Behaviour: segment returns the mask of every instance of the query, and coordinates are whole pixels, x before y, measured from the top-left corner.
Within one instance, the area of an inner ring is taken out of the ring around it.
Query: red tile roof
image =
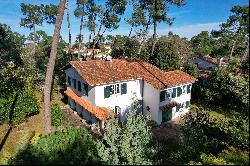
[[[121,59],[112,59],[112,61],[95,60],[83,61],[71,61],[70,64],[77,71],[81,77],[83,77],[88,84],[92,86],[99,84],[103,84],[108,83],[125,80],[136,79],[143,79],[157,89],[162,89],[167,87],[171,87],[177,85],[196,81],[197,79],[186,73],[179,70],[165,72],[150,64],[146,62],[142,61],[129,60]]]
[[[216,64],[217,64],[217,58],[214,58],[208,55],[205,55],[204,57],[203,55],[203,59],[211,63]],[[222,65],[226,65],[227,64],[223,59],[221,63]]]
[[[68,89],[69,90],[64,91],[64,93],[77,103],[83,107],[88,111],[94,115],[99,119],[105,121],[115,116],[116,116],[112,111],[107,109],[108,108],[95,106],[88,102],[83,99],[75,94],[73,91]]]

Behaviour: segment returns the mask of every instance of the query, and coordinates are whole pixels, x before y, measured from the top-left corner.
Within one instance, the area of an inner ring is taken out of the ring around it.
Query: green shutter
[[[121,94],[126,94],[127,92],[127,83],[123,83],[122,85],[121,83]]]
[[[109,98],[110,96],[110,86],[106,86],[105,88],[104,86],[104,98]]]
[[[191,91],[191,85],[190,83],[187,87],[187,93],[190,93]]]
[[[178,112],[180,108],[180,106],[178,104],[176,107],[176,112]]]
[[[165,99],[165,95],[166,91],[161,91],[160,94],[160,102],[164,101]]]
[[[186,107],[187,109],[190,105],[190,101],[186,101]]]
[[[87,97],[88,95],[88,85],[84,83],[83,86],[84,84],[84,89],[86,93]]]
[[[179,97],[182,93],[182,89],[183,88],[179,87],[177,89],[177,97]]]
[[[176,92],[177,88],[173,88],[172,97],[173,98],[177,97],[176,96]]]

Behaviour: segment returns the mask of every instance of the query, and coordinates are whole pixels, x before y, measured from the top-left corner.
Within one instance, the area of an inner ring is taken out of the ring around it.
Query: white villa
[[[67,67],[66,72],[67,88],[64,93],[68,96],[68,102],[71,108],[77,112],[81,116],[90,123],[98,125],[104,129],[105,121],[117,115],[122,122],[125,117],[125,113],[133,106],[135,101],[139,101],[141,105],[141,110],[144,115],[150,115],[152,120],[153,120],[158,124],[169,121],[187,112],[190,104],[192,83],[196,82],[195,78],[184,72],[178,70],[167,72],[165,72],[150,64],[142,61],[115,59],[108,61],[100,60],[78,61],[71,61]]]

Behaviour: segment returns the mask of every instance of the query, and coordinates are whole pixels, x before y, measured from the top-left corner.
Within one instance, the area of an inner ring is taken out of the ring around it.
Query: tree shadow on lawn
[[[9,128],[1,142],[0,147],[0,153],[7,140],[9,136],[10,132],[11,132],[13,127],[12,126],[13,117],[14,113],[14,109],[17,101],[17,99],[19,95],[20,94],[16,93],[12,104],[11,107],[9,115]]]
[[[56,149],[54,148],[43,146],[45,147],[35,148],[37,147],[30,144],[28,144],[28,145],[25,149],[20,151],[15,157],[11,158],[8,162],[8,164],[13,165],[90,165],[99,165],[99,159],[93,155],[97,155],[97,153],[90,150],[92,147],[91,148],[87,141],[87,143],[83,145],[81,141],[80,141],[75,138],[75,139],[71,145],[61,146],[59,145]]]

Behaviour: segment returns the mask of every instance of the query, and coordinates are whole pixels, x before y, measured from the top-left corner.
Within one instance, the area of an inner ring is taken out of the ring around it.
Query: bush
[[[33,92],[30,90],[25,90],[20,93],[14,93],[13,95],[9,95],[9,97],[5,99],[1,98],[0,101],[0,123],[7,122],[12,122],[15,124],[17,124],[23,122],[27,116],[30,116],[39,113],[39,109],[38,104],[34,96],[33,97]]]
[[[234,147],[243,151],[248,150],[249,140],[249,126],[248,121],[243,120],[240,118],[227,118],[219,117],[219,115],[213,117],[210,112],[197,108],[188,116],[187,120],[183,129],[183,135],[181,138],[181,142],[180,149],[173,153],[172,153],[170,158],[173,163],[178,164],[197,163],[208,164],[217,164],[234,163],[241,164],[246,163],[246,157],[242,157],[242,158],[236,161],[235,156],[237,152],[230,150],[226,150],[230,147]]]
[[[142,113],[136,113],[136,110],[130,110],[127,114],[127,118],[122,127],[120,127],[117,119],[114,119],[107,123],[105,132],[102,140],[98,144],[98,153],[101,159],[103,164],[119,165],[120,164],[126,165],[143,164],[152,164],[152,159],[156,153],[155,154],[154,149],[151,143],[152,141],[152,137],[150,128],[147,123],[149,119],[142,115]]]
[[[96,148],[96,144],[93,138],[86,129],[80,128],[66,128],[51,134],[47,135],[42,138],[33,146],[28,147],[27,149],[21,152],[13,159],[8,163],[13,164],[45,164],[43,165],[52,164],[61,164],[66,165],[70,164],[70,165],[74,164],[78,165],[93,164],[97,164],[99,160],[97,156]]]
[[[53,104],[51,109],[52,113],[52,124],[54,127],[58,127],[61,126],[62,120],[62,112],[59,105],[55,104]]]

